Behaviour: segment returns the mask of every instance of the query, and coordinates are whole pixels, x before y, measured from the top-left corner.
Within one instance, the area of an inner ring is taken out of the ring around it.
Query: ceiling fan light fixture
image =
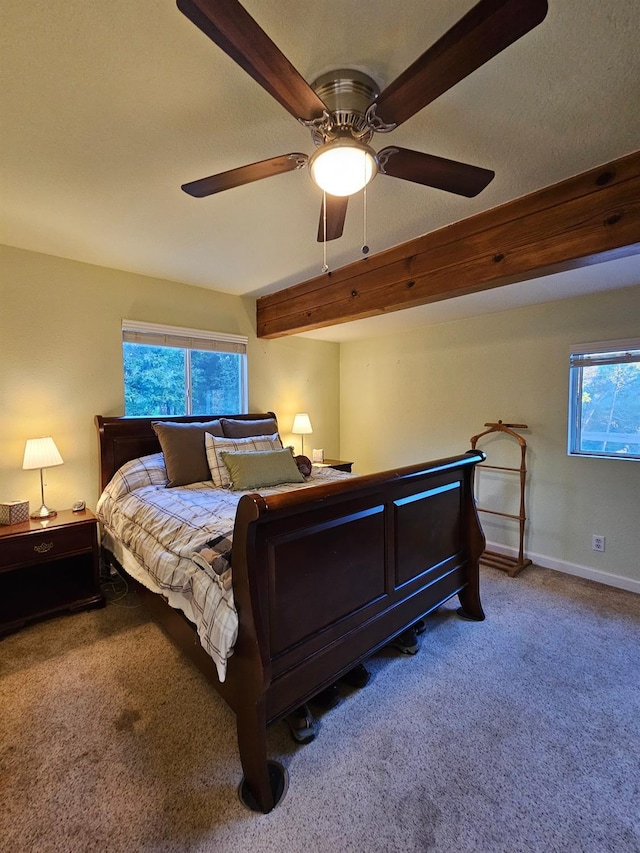
[[[374,178],[378,171],[378,163],[375,151],[368,146],[349,137],[329,142],[319,147],[309,160],[309,169],[314,182],[329,195],[340,197],[349,196],[360,191]]]

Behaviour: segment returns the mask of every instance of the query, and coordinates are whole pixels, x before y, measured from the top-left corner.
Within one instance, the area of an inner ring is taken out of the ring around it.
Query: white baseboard
[[[526,552],[526,557],[538,566],[555,570],[561,572],[591,580],[610,586],[640,594],[640,581],[572,563],[563,562],[544,555]],[[513,557],[517,556],[517,549],[495,543],[487,542],[487,549],[493,551]]]

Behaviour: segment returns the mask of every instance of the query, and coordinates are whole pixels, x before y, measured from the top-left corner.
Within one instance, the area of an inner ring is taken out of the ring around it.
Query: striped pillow
[[[222,451],[237,452],[246,452],[272,450],[281,450],[283,445],[277,432],[271,435],[255,436],[240,438],[220,438],[205,432],[205,446],[207,459],[213,483],[217,488],[226,488],[230,486],[231,482],[228,469],[220,455]]]
[[[157,453],[128,461],[116,472],[106,489],[113,500],[117,500],[135,490],[151,485],[160,485],[165,486],[167,482],[167,474],[162,453]]]

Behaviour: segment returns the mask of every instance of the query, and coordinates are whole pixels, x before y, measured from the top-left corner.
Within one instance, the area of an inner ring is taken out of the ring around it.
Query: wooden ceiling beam
[[[257,333],[259,338],[276,338],[473,293],[553,272],[624,255],[640,254],[640,150],[630,155],[364,259],[261,298],[257,299]]]

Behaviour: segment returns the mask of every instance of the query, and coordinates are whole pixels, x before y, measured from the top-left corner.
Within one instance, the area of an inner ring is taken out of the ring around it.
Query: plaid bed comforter
[[[162,453],[127,462],[118,472],[101,495],[97,508],[98,518],[135,558],[138,563],[161,590],[179,593],[190,602],[201,644],[214,660],[221,681],[225,681],[227,660],[231,656],[237,635],[238,619],[233,597],[231,570],[231,541],[237,505],[244,492],[217,489],[209,482],[166,489],[167,477]],[[315,469],[308,483],[274,487],[260,491],[267,495],[352,476],[333,469]]]

